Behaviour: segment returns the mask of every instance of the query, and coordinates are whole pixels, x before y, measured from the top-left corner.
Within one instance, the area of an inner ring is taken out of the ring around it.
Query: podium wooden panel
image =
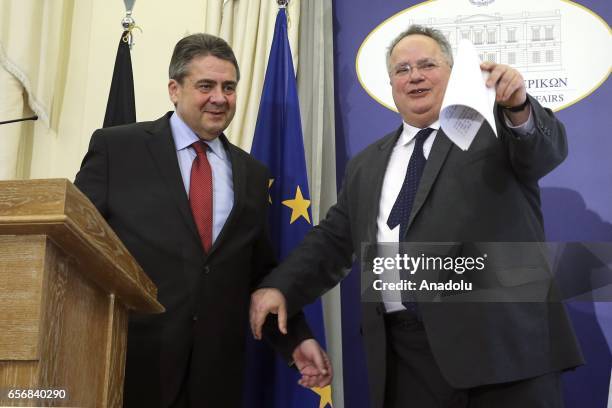
[[[127,331],[127,310],[132,309],[144,313],[159,313],[164,309],[156,300],[157,290],[95,208],[77,188],[65,179],[0,181],[0,406],[38,406],[121,407],[122,399]],[[10,399],[7,392],[12,389],[25,390],[65,390],[67,397],[63,399]]]

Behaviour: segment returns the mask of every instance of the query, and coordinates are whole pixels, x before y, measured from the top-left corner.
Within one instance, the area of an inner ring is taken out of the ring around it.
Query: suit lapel
[[[369,220],[366,229],[366,238],[365,242],[371,242],[373,243],[377,241],[377,221],[381,194],[388,162],[396,142],[402,131],[402,125],[400,128],[393,133],[389,134],[379,141],[377,146],[378,150],[368,167],[369,169],[364,180],[364,185],[374,187],[373,194],[368,195],[368,201],[364,207],[369,211],[365,219]]]
[[[191,211],[179,167],[176,149],[169,124],[169,119],[171,112],[154,122],[151,128],[148,130],[149,136],[146,143],[153,160],[159,171],[162,179],[165,183],[168,189],[170,195],[174,201],[183,220],[196,239],[200,242],[200,238]]]
[[[222,142],[228,153],[232,168],[232,174],[234,198],[234,203],[229,215],[211,249],[208,255],[211,256],[223,242],[231,232],[231,228],[240,213],[245,200],[246,194],[247,177],[248,177],[244,160],[240,160],[237,148],[230,143],[224,135],[220,136]]]
[[[425,166],[419,185],[406,231],[408,231],[416,216],[422,207],[426,200],[445,160],[452,146],[452,143],[445,134],[441,128],[440,129],[437,134]]]
[[[364,233],[366,239],[361,241],[372,244],[377,244],[377,237],[378,227],[377,222],[383,185],[388,163],[394,147],[402,131],[403,125],[397,130],[387,135],[378,142],[376,148],[372,157],[365,158],[367,168],[364,172],[364,176],[361,183],[365,191],[373,187],[372,194],[368,194],[365,203],[361,202],[356,203],[359,207],[363,207],[366,214],[363,219],[367,221]],[[362,288],[371,288],[375,275],[370,273],[362,274]],[[361,261],[365,258],[369,260],[378,255],[377,253],[361,253],[363,247],[359,249]],[[381,303],[382,299],[380,292],[376,292],[371,295]]]

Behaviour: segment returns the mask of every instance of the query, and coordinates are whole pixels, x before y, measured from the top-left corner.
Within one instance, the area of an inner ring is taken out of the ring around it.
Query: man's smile
[[[408,95],[416,97],[423,96],[431,91],[431,89],[429,88],[415,88],[417,89],[410,90],[408,93]]]

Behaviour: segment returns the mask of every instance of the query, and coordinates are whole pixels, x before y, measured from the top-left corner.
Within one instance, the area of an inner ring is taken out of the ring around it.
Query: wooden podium
[[[157,289],[87,198],[67,179],[0,181],[0,406],[121,407],[122,401],[127,331],[127,309],[143,313],[160,313],[165,309],[156,301]]]

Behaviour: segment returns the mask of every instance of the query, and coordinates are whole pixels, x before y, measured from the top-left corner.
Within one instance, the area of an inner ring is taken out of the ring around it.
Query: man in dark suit
[[[167,311],[159,315],[130,315],[129,325],[124,407],[241,407],[245,341],[249,296],[252,289],[276,263],[267,234],[268,173],[265,167],[239,148],[231,144],[223,134],[235,114],[239,68],[233,52],[225,40],[206,34],[194,34],[181,39],[175,47],[169,67],[169,95],[176,109],[157,120],[97,130],[74,183],[88,196],[158,288],[158,298]],[[331,371],[324,353],[311,335],[302,313],[290,320],[290,333],[285,336],[278,333],[276,322],[269,324],[268,340],[289,361],[293,361],[303,374],[302,384],[326,386],[330,381]]]
[[[280,322],[339,282],[344,276],[337,271],[350,265],[354,253],[367,264],[369,255],[361,253],[363,243],[404,242],[412,244],[459,242],[459,257],[477,243],[516,242],[542,242],[544,238],[538,180],[562,162],[568,152],[563,124],[527,94],[522,76],[511,67],[486,61],[480,68],[491,73],[486,84],[496,89],[495,117],[498,137],[486,123],[481,127],[468,151],[461,150],[450,141],[437,121],[452,66],[451,46],[441,32],[424,26],[412,26],[391,43],[386,59],[394,101],[404,123],[397,129],[365,149],[348,163],[338,202],[289,257],[263,281],[251,300],[251,327],[258,338],[260,325],[267,313],[278,313]],[[513,295],[505,302],[477,302],[473,296],[468,302],[401,302],[382,295],[377,302],[362,299],[362,328],[373,408],[483,407],[563,407],[559,372],[582,364],[582,357],[562,304],[544,301],[550,293],[546,287],[540,301],[518,302],[522,290],[539,289],[537,280],[521,272],[532,270],[509,267],[499,276],[501,293]],[[488,261],[526,262],[504,250]],[[545,270],[545,264],[537,264],[537,271]]]

